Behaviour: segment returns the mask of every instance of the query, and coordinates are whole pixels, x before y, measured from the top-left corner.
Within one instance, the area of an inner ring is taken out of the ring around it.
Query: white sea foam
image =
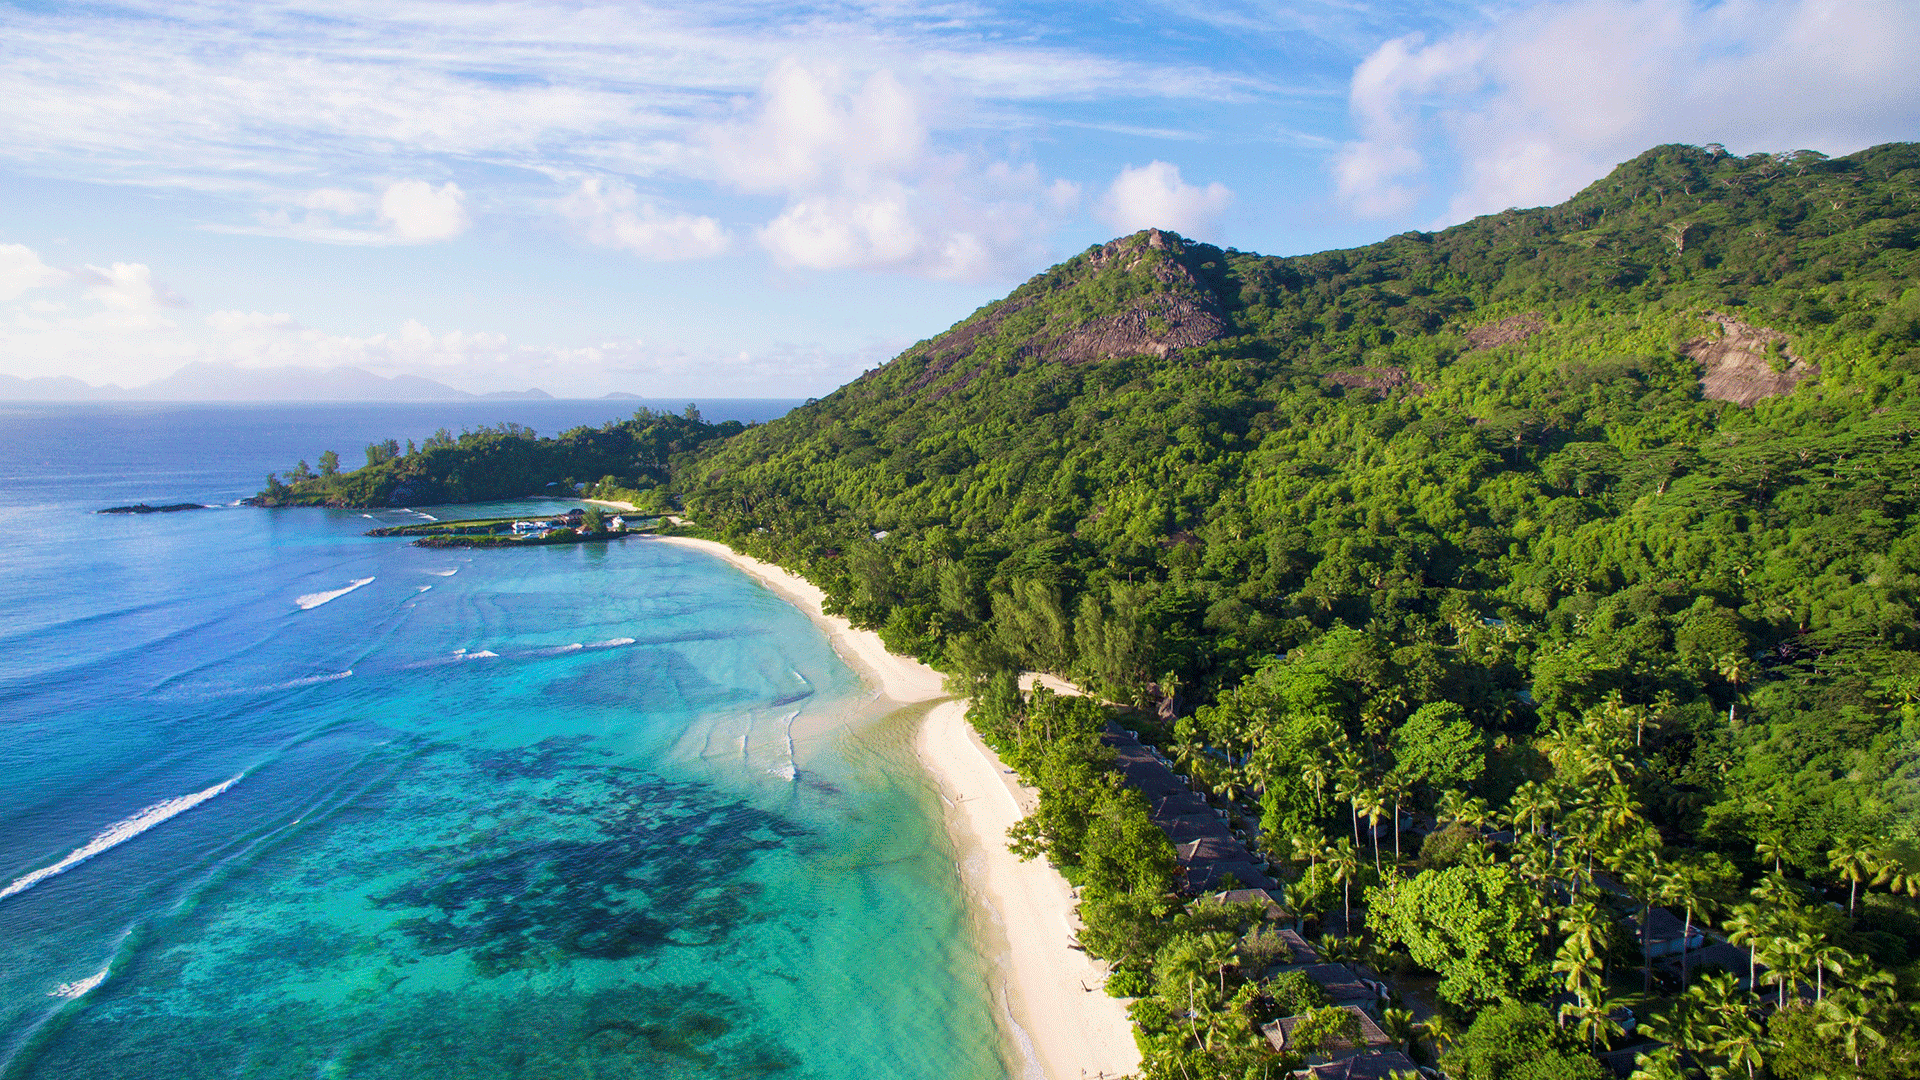
[[[440,570],[429,570],[428,573],[436,576],[447,577],[454,576],[458,571],[457,566],[456,568]]]
[[[195,793],[177,797],[153,804],[103,830],[87,843],[53,865],[36,870],[17,879],[0,891],[0,901],[25,891],[47,878],[60,874],[222,793],[240,781],[245,774],[239,774],[221,783]]]
[[[516,655],[524,657],[547,657],[563,655],[583,650],[585,646],[581,643],[572,643],[566,645],[530,650]]]
[[[586,644],[585,649],[604,649],[620,647],[634,644],[636,639],[629,637],[623,637]]]
[[[359,516],[373,521],[373,516],[370,514],[363,513]]]
[[[279,691],[341,680],[352,677],[354,673],[351,669],[340,672],[308,676],[261,688],[264,691]]]
[[[430,585],[416,587],[417,593],[423,593],[430,590],[433,587]]]
[[[65,999],[76,999],[95,989],[106,979],[110,972],[110,965],[88,978],[62,984],[49,992],[48,996]]]
[[[355,579],[346,587],[331,591],[307,594],[297,597],[294,603],[303,610],[309,610],[325,604],[339,597],[356,590],[376,580],[373,576],[365,579]]]
[[[492,651],[483,649],[478,651],[470,652],[463,650],[458,655],[462,655],[467,659],[476,659],[497,658],[499,654]]]

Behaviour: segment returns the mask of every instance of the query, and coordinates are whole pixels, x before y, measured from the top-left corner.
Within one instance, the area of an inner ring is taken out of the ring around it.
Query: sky
[[[0,374],[139,386],[197,360],[248,367],[354,365],[383,375],[418,374],[472,392],[539,387],[557,395],[799,397],[823,394],[1088,246],[1150,225],[1244,251],[1298,255],[1562,199],[1654,144],[1716,142],[1739,154],[1810,149],[1836,155],[1920,134],[1920,3],[1867,0],[1571,0],[1543,3],[1364,0],[1134,0],[1128,3],[836,3],[339,0],[0,2]]]

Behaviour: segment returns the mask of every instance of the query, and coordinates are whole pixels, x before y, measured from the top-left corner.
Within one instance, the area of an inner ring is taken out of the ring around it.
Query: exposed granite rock
[[[1406,370],[1395,366],[1370,366],[1331,373],[1325,377],[1327,382],[1350,389],[1370,389],[1380,398],[1386,397],[1391,390],[1405,386],[1410,394],[1417,395],[1424,391],[1424,384],[1408,383]]]
[[[1470,328],[1465,333],[1472,351],[1486,350],[1523,341],[1543,331],[1546,325],[1544,319],[1537,313],[1529,312],[1503,319],[1496,322]]]
[[[1770,329],[1757,328],[1724,314],[1709,313],[1706,318],[1720,327],[1720,333],[1692,339],[1681,346],[1680,352],[1700,365],[1703,397],[1713,400],[1727,401],[1749,408],[1764,398],[1789,393],[1802,381],[1818,373],[1818,367],[1788,349],[1786,335]],[[1776,369],[1776,357],[1784,361],[1784,369]]]
[[[954,328],[901,356],[900,361],[924,360],[925,367],[908,389],[915,392],[957,372],[961,374],[930,392],[934,400],[960,388],[985,371],[994,359],[1074,365],[1116,357],[1151,356],[1162,359],[1227,336],[1230,330],[1219,299],[1189,264],[1211,250],[1158,230],[1147,230],[1107,243],[1055,271],[1035,277],[1004,300],[985,309]],[[1088,286],[1097,279],[1110,280],[1117,273],[1135,294],[1115,304]],[[1086,290],[1084,301],[1058,305],[1042,319],[1035,307],[1078,290]]]

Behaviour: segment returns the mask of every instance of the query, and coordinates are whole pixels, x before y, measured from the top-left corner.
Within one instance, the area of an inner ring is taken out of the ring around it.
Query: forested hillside
[[[1041,794],[1015,849],[1049,857],[1083,888],[1081,943],[1117,966],[1108,986],[1132,1005],[1148,1078],[1267,1077],[1360,1037],[1318,984],[1272,966],[1290,950],[1243,913],[1173,898],[1181,823],[1107,780],[1098,719],[1015,691],[1012,671],[1055,671],[1142,711],[1131,717],[1271,860],[1287,916],[1321,932],[1319,951],[1391,979],[1384,1037],[1457,1080],[1600,1078],[1599,1053],[1640,1077],[1920,1077],[1920,848],[1920,539],[1912,512],[1920,495],[1920,147],[1902,143],[1831,161],[1807,152],[1734,158],[1718,148],[1657,147],[1557,207],[1508,211],[1443,231],[1292,259],[1255,256],[1148,231],[1089,250],[823,400],[704,452],[675,481],[694,517],[737,547],[806,572],[844,613],[973,684],[975,723]],[[1656,963],[1651,924],[1704,947]]]
[[[1920,147],[1901,143],[1830,161],[1810,153],[1732,157],[1715,148],[1657,147],[1557,207],[1508,211],[1435,234],[1408,233],[1368,247],[1293,258],[1260,257],[1146,232],[1087,251],[827,398],[724,443],[689,471],[683,494],[701,521],[743,548],[805,570],[855,619],[882,627],[891,644],[967,672],[1015,665],[1075,676],[1115,698],[1192,708],[1339,626],[1352,711],[1395,725],[1425,702],[1454,701],[1488,731],[1521,740],[1615,696],[1660,710],[1651,797],[1672,829],[1716,837],[1748,858],[1753,837],[1778,837],[1792,866],[1820,872],[1838,834],[1912,828],[1920,803],[1911,773],[1920,675],[1915,609],[1920,550],[1910,515],[1919,492]]]

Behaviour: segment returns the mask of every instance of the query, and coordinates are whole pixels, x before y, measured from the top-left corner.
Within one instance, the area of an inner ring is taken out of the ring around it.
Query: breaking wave
[[[132,839],[152,828],[226,791],[243,778],[244,772],[204,790],[153,804],[103,830],[87,843],[53,865],[26,874],[0,890],[0,900],[19,894],[48,878],[62,873],[98,855]]]
[[[62,984],[49,992],[48,996],[71,1000],[83,996],[97,987],[109,976],[111,964],[90,977]]]
[[[373,576],[363,579],[355,579],[346,587],[331,591],[307,594],[297,597],[294,603],[303,610],[309,610],[325,604],[341,596],[356,590],[376,580]]]
[[[341,680],[352,677],[354,673],[352,669],[339,672],[307,676],[242,692],[276,692]]]

